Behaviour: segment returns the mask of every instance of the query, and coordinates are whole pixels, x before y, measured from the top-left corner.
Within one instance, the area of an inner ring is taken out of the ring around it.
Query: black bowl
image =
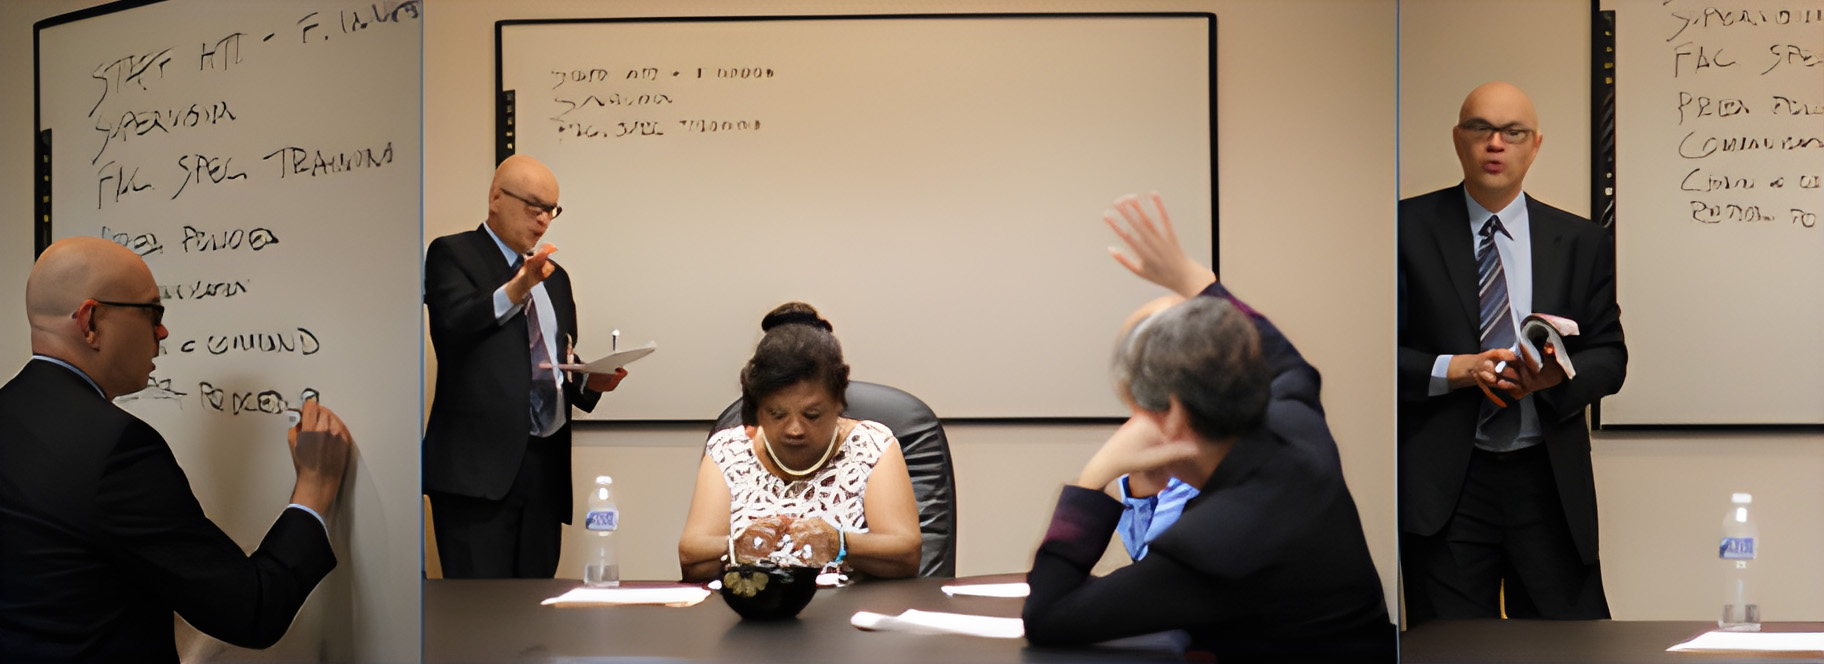
[[[727,567],[721,577],[722,585],[720,593],[728,606],[745,619],[766,620],[777,620],[795,617],[814,598],[819,568],[797,566],[783,567],[768,563],[754,563]]]

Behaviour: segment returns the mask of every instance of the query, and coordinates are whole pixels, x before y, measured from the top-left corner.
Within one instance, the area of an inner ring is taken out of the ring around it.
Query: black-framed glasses
[[[162,325],[162,319],[165,313],[165,308],[163,304],[158,302],[146,303],[137,303],[106,301],[94,299],[95,304],[100,305],[148,310],[152,313],[152,323],[155,328]]]
[[[1496,127],[1485,122],[1472,122],[1457,125],[1457,128],[1476,141],[1485,141],[1490,136],[1498,133],[1501,137],[1503,142],[1508,145],[1517,145],[1529,140],[1533,133],[1533,130],[1515,125],[1510,125],[1503,127]]]
[[[531,207],[549,215],[553,220],[562,214],[563,209],[561,205],[545,205],[505,189],[501,187],[500,191],[505,194],[522,202]]]

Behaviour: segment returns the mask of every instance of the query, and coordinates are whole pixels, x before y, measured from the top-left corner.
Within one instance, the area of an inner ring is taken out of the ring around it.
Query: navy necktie
[[[1478,275],[1480,347],[1483,351],[1500,348],[1514,348],[1516,340],[1505,274],[1495,242],[1495,234],[1509,235],[1497,216],[1491,216],[1482,227],[1477,251]],[[1506,408],[1498,407],[1484,399],[1479,412],[1476,445],[1502,452],[1511,446],[1519,430],[1519,402],[1513,402]]]

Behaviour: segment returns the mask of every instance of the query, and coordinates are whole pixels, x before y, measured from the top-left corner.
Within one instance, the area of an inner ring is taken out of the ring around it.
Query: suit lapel
[[[468,259],[472,265],[478,268],[477,275],[486,278],[483,284],[492,284],[491,288],[496,288],[511,278],[513,270],[511,264],[506,261],[494,239],[483,226],[479,226],[474,230],[464,235],[469,253]]]
[[[1560,295],[1566,292],[1565,283],[1568,271],[1561,263],[1562,254],[1559,245],[1566,230],[1563,221],[1548,208],[1528,196],[1527,201],[1531,250],[1533,290],[1531,307],[1533,311],[1563,315],[1568,313]]]
[[[1461,186],[1441,192],[1434,214],[1430,215],[1431,233],[1436,244],[1440,260],[1457,295],[1467,324],[1473,329],[1479,329],[1478,281],[1475,260],[1475,249],[1465,226],[1468,220],[1463,190]]]

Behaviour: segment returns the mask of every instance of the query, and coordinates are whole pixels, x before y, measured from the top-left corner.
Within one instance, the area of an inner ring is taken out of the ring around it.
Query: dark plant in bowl
[[[819,568],[799,566],[781,566],[769,560],[726,567],[722,576],[720,593],[730,608],[746,619],[771,620],[795,617],[813,598],[817,589],[816,580]]]

